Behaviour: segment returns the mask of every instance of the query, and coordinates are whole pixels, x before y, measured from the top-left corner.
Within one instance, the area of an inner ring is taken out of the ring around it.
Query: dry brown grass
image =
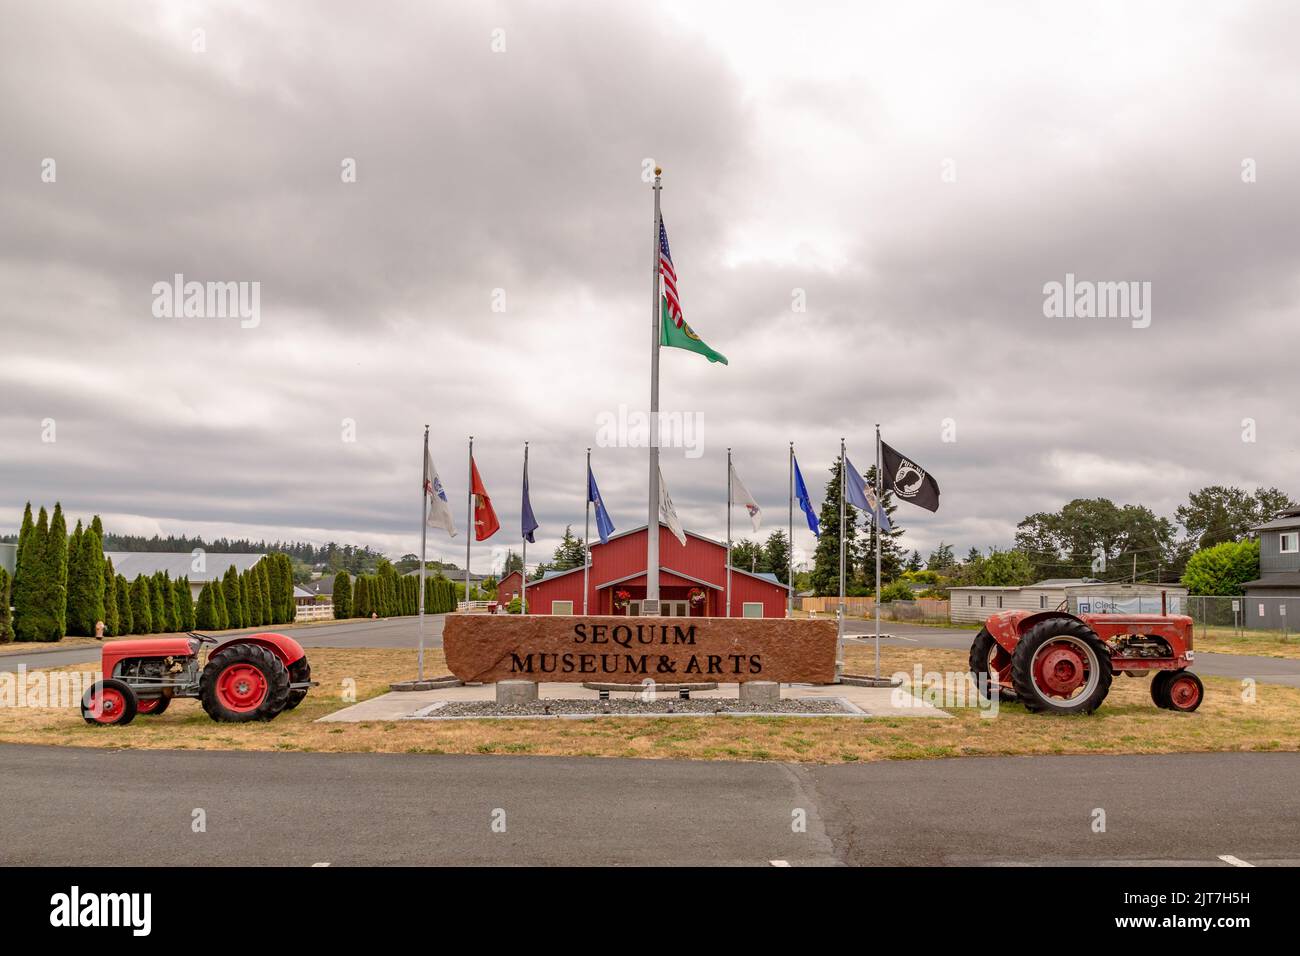
[[[1278,631],[1243,630],[1239,637],[1232,628],[1211,627],[1204,632],[1197,626],[1194,637],[1194,648],[1199,651],[1290,659],[1300,659],[1300,634],[1292,633],[1285,637]]]
[[[358,700],[383,693],[391,680],[410,677],[415,666],[412,651],[379,649],[316,649],[311,652],[313,676],[322,682],[298,709],[265,724],[230,725],[211,722],[195,701],[178,701],[160,718],[139,717],[128,727],[88,727],[75,711],[27,708],[0,709],[0,742],[119,748],[281,750],[333,752],[492,753],[706,759],[774,760],[824,763],[975,755],[1300,750],[1300,690],[1259,684],[1255,703],[1244,702],[1235,680],[1208,678],[1206,703],[1195,714],[1176,714],[1153,707],[1145,680],[1117,678],[1108,700],[1090,717],[1032,716],[1016,705],[1004,705],[996,719],[981,718],[977,709],[951,709],[955,719],[883,718],[860,720],[789,718],[603,718],[591,721],[545,720],[337,723],[319,724],[312,721],[345,705],[342,694],[345,678],[355,681]],[[915,662],[927,670],[963,671],[965,652],[889,647],[882,652],[883,672],[910,671]],[[870,648],[846,648],[848,670],[863,673],[874,663]],[[444,669],[440,651],[430,651],[426,662],[430,674]]]

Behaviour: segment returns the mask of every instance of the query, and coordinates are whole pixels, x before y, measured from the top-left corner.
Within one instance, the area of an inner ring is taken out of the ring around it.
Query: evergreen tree
[[[18,641],[37,641],[45,623],[41,602],[41,576],[44,559],[45,540],[48,535],[48,517],[44,508],[40,509],[39,521],[33,521],[30,503],[26,507],[20,534],[15,575],[11,593],[15,612],[15,636]]]
[[[566,570],[583,566],[585,552],[583,539],[576,537],[572,532],[571,526],[566,526],[561,542],[554,552],[551,567],[556,570]]]
[[[131,583],[130,594],[130,609],[135,633],[143,635],[153,633],[152,613],[152,602],[149,582],[142,573]]]
[[[230,627],[229,611],[225,601],[224,587],[221,579],[215,579],[211,582],[213,595],[214,617],[217,629],[224,630]]]
[[[258,624],[253,618],[251,603],[251,590],[247,573],[238,576],[240,593],[241,617],[244,627],[254,627]]]
[[[46,634],[44,641],[59,641],[67,632],[66,624],[68,555],[68,538],[65,520],[60,503],[56,502],[50,521],[50,529],[46,544],[45,565],[49,590],[46,606],[55,619],[55,628]]]
[[[104,612],[105,636],[118,636],[122,634],[118,607],[117,584],[116,575],[111,560],[105,557],[102,578]]]
[[[115,590],[117,599],[118,623],[118,635],[129,635],[135,633],[131,602],[131,586],[123,574],[116,574]]]
[[[830,467],[831,476],[827,483],[819,518],[820,534],[814,555],[814,565],[811,575],[811,583],[816,596],[839,595],[840,541],[840,491],[839,458]],[[857,553],[857,509],[846,501],[844,505],[846,539],[845,562],[846,581],[853,578],[853,561]]]
[[[335,619],[344,620],[352,617],[352,591],[350,575],[344,570],[335,575],[333,587],[333,606]]]
[[[952,546],[941,541],[939,547],[931,553],[926,563],[926,569],[942,573],[955,568],[957,565]]]
[[[232,564],[225,573],[222,584],[223,596],[226,607],[229,628],[241,628],[245,626],[240,587],[236,568]]]
[[[11,590],[10,578],[7,571],[0,567],[0,644],[13,641],[15,636],[13,630],[10,606]]]
[[[285,602],[284,623],[292,623],[296,617],[297,606],[294,591],[295,582],[292,561],[288,554],[282,554],[281,558],[283,566],[285,579]]]
[[[151,621],[153,633],[165,633],[170,626],[171,621],[170,614],[167,609],[167,597],[170,592],[170,582],[168,576],[163,572],[157,572],[151,577],[150,584],[151,610],[152,616]]]
[[[909,572],[916,572],[922,570],[923,565],[918,549],[913,551],[906,564],[906,570]]]
[[[354,596],[354,614],[358,617],[369,617],[372,612],[369,590],[369,575],[358,575]]]
[[[771,533],[764,545],[764,555],[763,562],[767,570],[775,574],[778,580],[783,584],[788,584],[790,560],[790,547],[787,533],[782,530],[776,530]]]
[[[273,615],[270,591],[268,571],[265,559],[255,566],[262,592],[261,602],[262,606],[262,624],[273,624]]]
[[[195,629],[195,617],[194,604],[191,590],[187,577],[177,578],[173,583],[174,597],[174,604],[177,617],[177,631],[188,632]]]
[[[162,610],[162,623],[157,627],[160,632],[174,633],[180,631],[179,616],[175,601],[175,590],[174,583],[168,574],[164,572],[155,584],[155,591],[161,596]]]
[[[218,630],[219,626],[213,596],[213,588],[211,582],[205,582],[201,588],[195,611],[195,621],[196,629],[200,631]]]
[[[249,604],[246,610],[251,626],[262,626],[265,622],[265,610],[262,601],[262,591],[256,565],[245,573],[248,584]]]
[[[65,613],[68,635],[89,636],[93,634],[94,622],[85,620],[90,615],[86,606],[88,599],[88,589],[86,579],[89,569],[84,566],[82,549],[83,529],[79,519],[69,540],[66,603]]]

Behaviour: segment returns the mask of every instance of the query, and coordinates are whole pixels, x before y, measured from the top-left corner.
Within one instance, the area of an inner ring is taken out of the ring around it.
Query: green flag
[[[725,365],[729,364],[725,356],[709,347],[691,328],[683,319],[679,328],[672,320],[666,297],[661,302],[661,335],[660,342],[662,346],[684,349],[702,354],[711,362],[719,362]]]

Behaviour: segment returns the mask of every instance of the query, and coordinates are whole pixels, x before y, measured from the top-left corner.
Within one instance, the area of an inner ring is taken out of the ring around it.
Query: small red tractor
[[[102,678],[85,693],[81,706],[82,717],[92,725],[125,725],[138,714],[154,716],[162,714],[174,698],[197,698],[212,719],[223,722],[265,721],[299,705],[315,682],[310,679],[310,666],[301,644],[277,632],[234,636],[222,641],[192,632],[186,637],[111,641],[102,647]],[[212,645],[204,661],[201,652],[206,645]]]
[[[1055,611],[1008,610],[990,616],[972,644],[968,664],[981,693],[990,694],[996,689],[1002,700],[1017,700],[1032,712],[1084,714],[1093,712],[1107,696],[1115,671],[1139,678],[1153,672],[1150,692],[1157,707],[1186,712],[1197,710],[1205,693],[1201,680],[1185,668],[1193,662],[1193,622],[1189,616],[1168,614],[1070,613],[1064,604]]]

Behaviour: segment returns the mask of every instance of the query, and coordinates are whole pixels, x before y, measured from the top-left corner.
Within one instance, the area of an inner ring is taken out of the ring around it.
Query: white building
[[[999,610],[1054,610],[1072,597],[1077,613],[1123,612],[1128,613],[1161,613],[1163,596],[1166,613],[1183,613],[1187,589],[1179,585],[1106,583],[1089,578],[1047,579],[1024,587],[994,586],[955,587],[950,589],[950,619],[954,622],[980,623]]]
[[[192,594],[196,601],[204,583],[221,580],[230,567],[235,566],[237,574],[242,574],[261,560],[265,555],[258,553],[205,553],[196,557],[190,552],[115,552],[105,552],[105,557],[112,561],[115,572],[132,582],[139,575],[151,576],[159,571],[166,571],[172,580],[184,577],[188,579]]]

